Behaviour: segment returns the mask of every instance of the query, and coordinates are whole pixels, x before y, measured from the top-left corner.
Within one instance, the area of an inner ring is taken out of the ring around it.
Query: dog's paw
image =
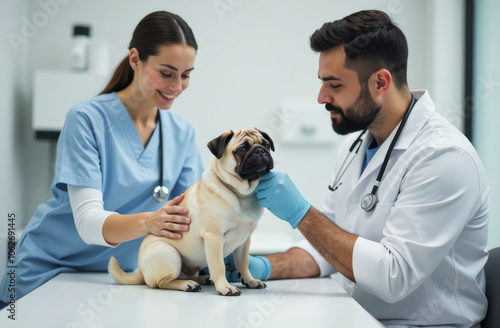
[[[267,287],[267,285],[263,282],[261,280],[255,279],[248,282],[244,282],[246,281],[243,279],[241,281],[243,285],[244,285],[248,288],[255,289],[262,289]]]
[[[240,290],[234,286],[228,285],[229,286],[225,286],[222,288],[221,289],[217,288],[216,289],[219,295],[226,296],[240,296],[241,294]]]
[[[197,292],[201,291],[201,286],[197,284],[193,286],[189,285],[188,286],[188,290],[187,288],[186,292]]]
[[[184,291],[189,292],[196,292],[201,291],[201,287],[199,283],[195,281],[191,280],[186,280],[185,283],[184,287]]]

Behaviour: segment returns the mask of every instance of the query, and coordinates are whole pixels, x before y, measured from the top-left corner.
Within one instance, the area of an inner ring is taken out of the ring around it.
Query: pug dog
[[[271,154],[274,149],[273,141],[267,134],[257,129],[244,129],[233,131],[227,131],[207,144],[214,157],[212,164],[203,174],[201,180],[186,190],[184,200],[178,205],[188,208],[191,221],[190,228],[179,241],[150,234],[146,236],[141,245],[138,258],[139,272],[130,275],[123,271],[115,258],[111,257],[108,267],[109,274],[119,284],[146,284],[150,287],[186,291],[200,291],[200,285],[213,283],[218,294],[226,296],[237,296],[241,293],[239,289],[229,284],[226,278],[224,258],[234,252],[235,267],[243,284],[248,288],[266,288],[265,284],[261,281],[253,278],[248,268],[249,260],[248,256],[250,241],[250,236],[263,212],[253,191],[259,182],[260,177],[273,169],[274,164]],[[210,276],[197,276],[198,270],[209,267]]]

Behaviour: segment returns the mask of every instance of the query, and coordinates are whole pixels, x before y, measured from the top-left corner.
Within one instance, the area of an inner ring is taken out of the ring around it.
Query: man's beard
[[[342,119],[341,120],[337,117],[332,118],[332,125],[333,129],[337,134],[344,135],[361,130],[366,129],[370,126],[381,109],[381,106],[376,104],[369,92],[366,84],[361,87],[360,94],[354,104],[344,110],[339,107],[334,106],[330,104],[326,104],[325,107],[328,111],[339,113]]]

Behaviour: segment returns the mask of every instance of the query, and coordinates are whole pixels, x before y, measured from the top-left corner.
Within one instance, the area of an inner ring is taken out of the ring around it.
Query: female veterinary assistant
[[[185,189],[200,179],[202,171],[202,163],[196,146],[193,128],[185,121],[171,112],[157,109],[169,109],[175,99],[188,85],[197,49],[197,45],[191,29],[179,16],[165,12],[155,12],[144,17],[136,28],[131,41],[129,54],[117,68],[110,82],[101,95],[78,104],[69,111],[59,138],[55,176],[52,186],[53,198],[38,208],[21,237],[16,254],[17,275],[15,300],[19,299],[61,272],[84,271],[105,271],[110,257],[115,256],[126,271],[137,268],[137,256],[142,237],[149,233],[174,238],[181,238],[180,232],[188,230],[189,219],[187,209],[179,206]],[[162,183],[169,191],[170,202],[157,202],[152,192],[159,183],[160,170],[163,175]],[[9,276],[4,275],[0,288],[0,301],[10,303],[12,298],[8,290]],[[163,170],[160,169],[160,144],[164,150]]]

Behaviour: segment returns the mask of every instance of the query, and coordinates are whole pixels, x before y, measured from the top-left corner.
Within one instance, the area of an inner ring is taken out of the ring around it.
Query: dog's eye
[[[245,154],[247,152],[247,148],[245,147],[242,147],[238,148],[237,152],[241,154]]]
[[[270,149],[270,144],[266,143],[265,142],[264,146],[266,149]]]

